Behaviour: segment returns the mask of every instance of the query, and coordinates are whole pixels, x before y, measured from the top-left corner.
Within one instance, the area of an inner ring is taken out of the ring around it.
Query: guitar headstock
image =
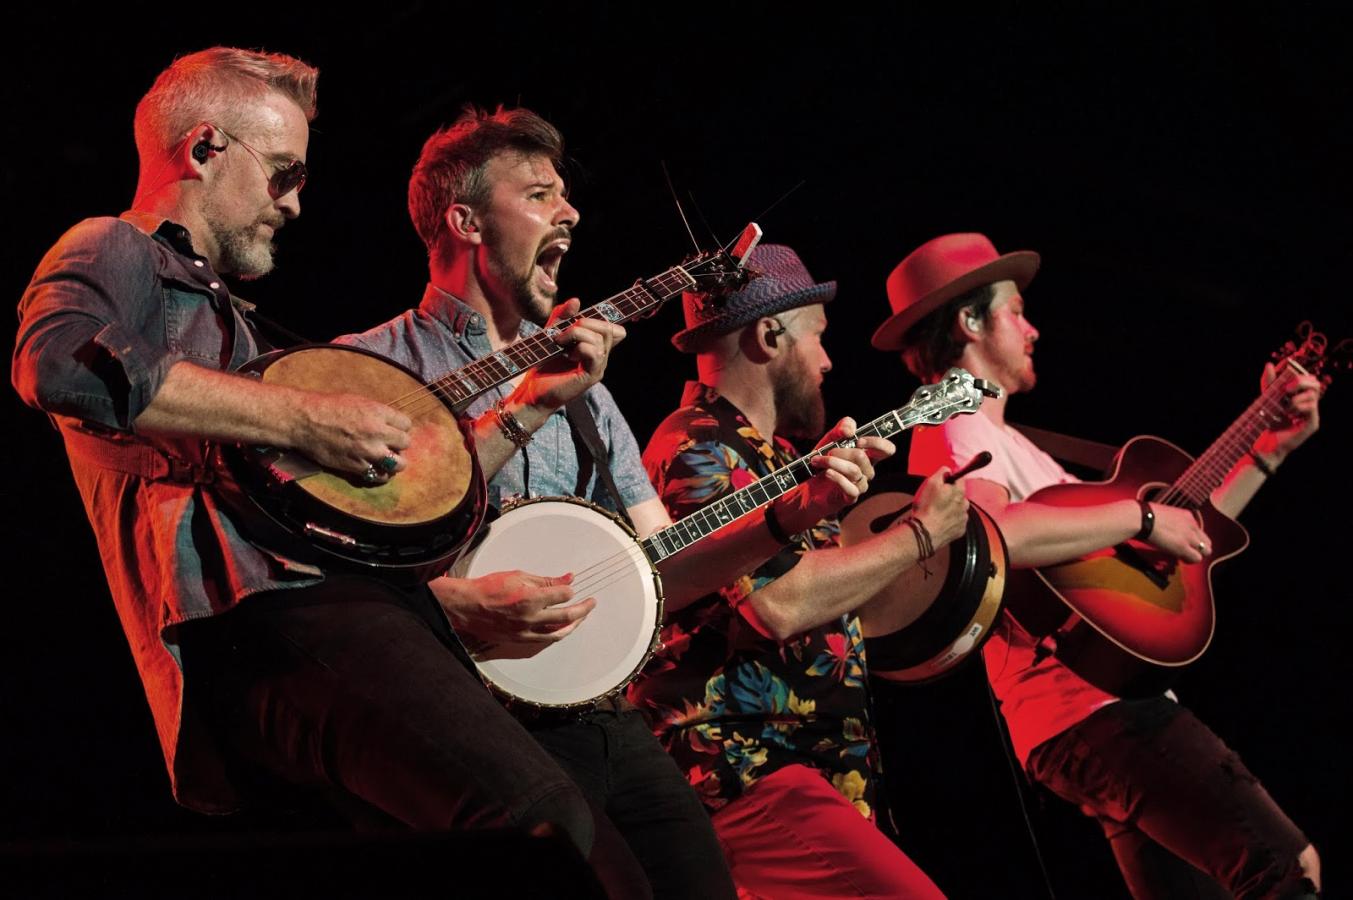
[[[757,273],[745,267],[746,261],[761,239],[763,231],[755,222],[747,224],[730,252],[721,248],[704,252],[683,262],[682,267],[690,277],[696,281],[696,287],[692,290],[702,298],[702,303],[718,302],[728,295],[744,287]]]
[[[918,388],[913,394],[906,408],[909,417],[933,425],[941,424],[956,415],[976,413],[985,397],[998,398],[1003,394],[1002,389],[987,380],[976,378],[963,368],[955,367],[948,370],[939,382]]]
[[[1346,338],[1329,350],[1326,335],[1315,330],[1310,321],[1304,321],[1297,326],[1295,337],[1287,341],[1270,356],[1275,366],[1280,369],[1285,365],[1290,364],[1305,372],[1318,376],[1324,384],[1329,384],[1332,379],[1332,372],[1347,372],[1353,365],[1353,342]]]

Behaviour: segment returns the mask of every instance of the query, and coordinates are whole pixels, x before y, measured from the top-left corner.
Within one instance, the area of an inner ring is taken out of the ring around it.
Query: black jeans
[[[209,681],[213,723],[224,744],[244,763],[288,784],[323,792],[347,813],[360,806],[393,824],[432,830],[551,827],[562,832],[592,864],[613,897],[630,897],[638,863],[571,779],[482,685],[427,589],[402,590],[372,579],[337,575],[314,587],[255,595],[217,620],[196,623],[195,660],[185,661],[199,685]]]
[[[1098,820],[1110,842],[1126,882],[1135,898],[1296,898],[1314,895],[1297,859],[1309,841],[1285,815],[1235,753],[1189,711],[1164,696],[1112,703],[1057,737],[1037,747],[1028,759],[1029,775]]]
[[[527,724],[531,733],[623,834],[627,844],[642,865],[656,897],[683,900],[732,900],[737,892],[707,812],[675,762],[659,744],[641,715],[631,707],[622,710],[590,712],[582,721],[551,724],[546,720]]]

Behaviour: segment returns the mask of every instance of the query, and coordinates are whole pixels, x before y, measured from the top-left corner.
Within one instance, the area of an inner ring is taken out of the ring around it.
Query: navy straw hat
[[[799,307],[828,302],[835,297],[837,285],[835,280],[816,284],[794,251],[786,245],[769,244],[755,247],[747,262],[747,267],[758,274],[741,290],[720,301],[711,301],[703,294],[683,293],[683,306],[686,328],[672,337],[672,343],[681,352],[696,352],[701,340],[709,336],[727,334],[765,317]]]

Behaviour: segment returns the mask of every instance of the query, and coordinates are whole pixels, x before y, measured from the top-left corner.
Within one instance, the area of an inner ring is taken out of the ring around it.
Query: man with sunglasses
[[[295,448],[328,468],[378,482],[403,469],[411,421],[399,411],[357,395],[312,393],[263,383],[232,372],[266,348],[247,304],[230,293],[221,276],[254,279],[272,269],[275,233],[298,215],[317,71],[297,59],[218,47],[183,57],[162,73],[138,106],[134,124],[141,168],[132,209],[117,218],[93,218],[77,224],[46,254],[21,302],[13,381],[26,402],[50,414],[62,433],[118,610],[151,706],[176,800],[199,811],[228,812],[279,780],[318,792],[365,822],[427,829],[508,827],[561,833],[585,856],[594,849],[594,820],[583,794],[481,685],[439,606],[552,606],[572,597],[566,582],[512,571],[472,579],[439,579],[437,599],[427,588],[401,589],[372,578],[335,574],[253,542],[222,497],[207,453],[210,439]],[[617,865],[635,865],[621,844]]]

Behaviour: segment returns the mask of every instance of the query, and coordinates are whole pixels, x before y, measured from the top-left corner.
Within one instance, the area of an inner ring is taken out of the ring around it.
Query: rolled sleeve
[[[90,219],[69,230],[43,259],[19,305],[20,322],[12,368],[12,381],[25,402],[47,412],[70,416],[126,432],[154,397],[177,356],[147,337],[147,323],[157,321],[156,310],[162,303],[159,267],[149,238],[129,224],[115,219]]]

